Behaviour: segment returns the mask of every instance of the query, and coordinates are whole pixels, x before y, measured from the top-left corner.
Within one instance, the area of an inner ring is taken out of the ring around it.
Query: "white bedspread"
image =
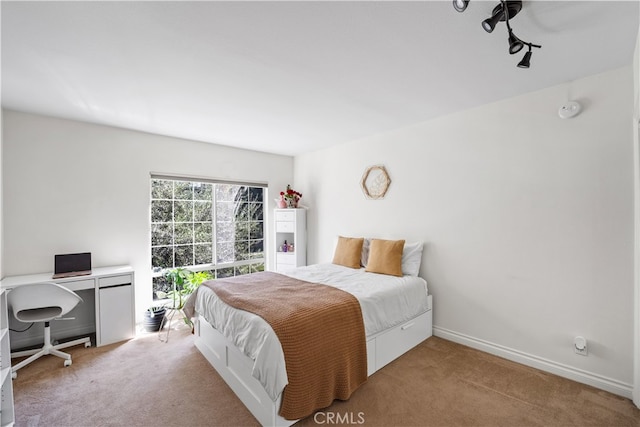
[[[364,319],[365,331],[367,338],[410,319],[428,310],[427,285],[424,279],[412,276],[397,277],[365,272],[363,268],[358,270],[331,264],[319,264],[302,267],[282,273],[301,280],[329,285],[351,293],[359,300]],[[252,374],[264,387],[270,397],[275,401],[288,383],[283,352],[277,336],[267,322],[258,316],[248,312],[232,308],[223,302],[207,287],[200,287],[194,302],[196,312],[203,316],[213,327],[219,331],[241,351],[254,361]]]

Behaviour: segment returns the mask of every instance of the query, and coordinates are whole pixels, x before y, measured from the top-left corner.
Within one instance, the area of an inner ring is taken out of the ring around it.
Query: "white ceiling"
[[[281,154],[296,155],[417,123],[425,120],[631,64],[638,31],[639,8],[637,1],[525,1],[522,12],[511,21],[516,36],[544,47],[534,50],[530,69],[516,68],[525,50],[512,56],[507,53],[507,33],[503,22],[489,35],[479,25],[499,1],[472,0],[464,13],[455,12],[451,1],[215,2],[2,2],[2,107],[12,109]]]

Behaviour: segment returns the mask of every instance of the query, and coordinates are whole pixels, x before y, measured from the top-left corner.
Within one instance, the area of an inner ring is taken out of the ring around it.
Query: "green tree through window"
[[[176,267],[184,267],[194,271],[210,271],[214,277],[227,277],[264,270],[264,188],[254,186],[169,179],[151,178],[151,261],[153,272],[153,287],[154,299],[157,291],[167,291],[171,288],[162,275],[164,270]]]

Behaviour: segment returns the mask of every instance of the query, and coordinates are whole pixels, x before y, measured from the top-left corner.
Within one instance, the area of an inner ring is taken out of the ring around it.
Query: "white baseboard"
[[[633,389],[633,385],[579,369],[506,347],[436,326],[433,326],[433,332],[435,336],[479,350],[528,366],[585,384],[610,392],[617,395],[632,399]]]

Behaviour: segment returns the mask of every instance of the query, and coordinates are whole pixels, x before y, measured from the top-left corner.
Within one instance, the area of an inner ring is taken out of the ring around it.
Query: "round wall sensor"
[[[570,101],[565,104],[561,106],[558,112],[560,118],[565,119],[574,117],[579,114],[581,110],[581,106],[578,102],[574,101]]]

